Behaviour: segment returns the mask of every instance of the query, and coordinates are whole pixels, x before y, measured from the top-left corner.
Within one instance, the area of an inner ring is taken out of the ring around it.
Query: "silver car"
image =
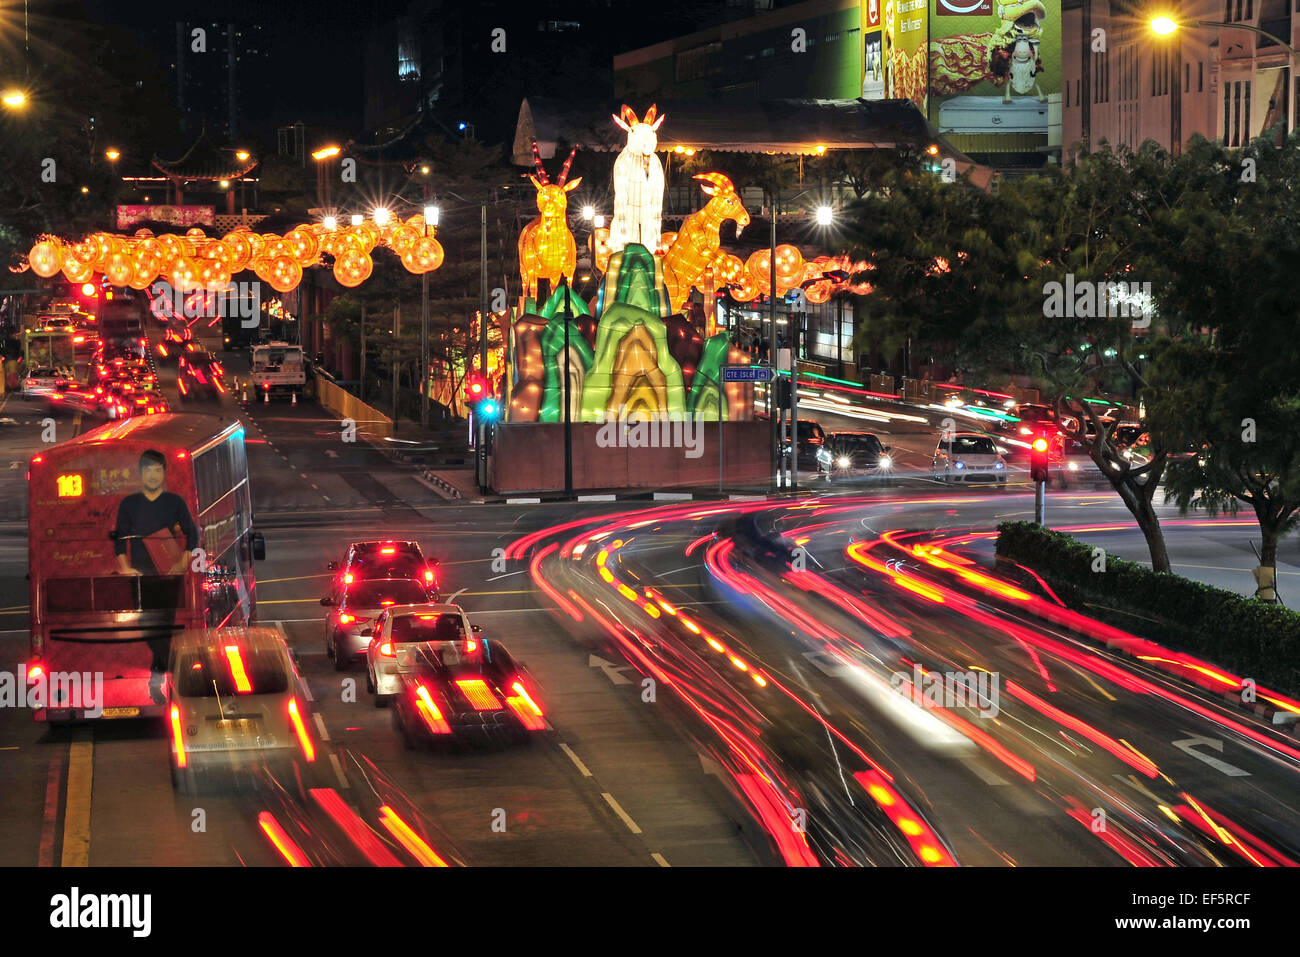
[[[412,657],[417,645],[424,642],[438,642],[467,643],[480,628],[471,624],[460,605],[445,603],[423,603],[391,607],[382,613],[366,650],[367,688],[374,696],[375,707],[382,707],[402,690],[402,675],[411,672],[416,665]]]
[[[319,749],[312,736],[309,698],[285,641],[275,629],[253,627],[187,632],[173,640],[165,686],[167,731],[170,746],[173,786],[182,793],[193,792],[199,777],[223,771],[236,772],[264,764],[286,769],[299,762],[314,763]]]
[[[1007,464],[1001,450],[990,435],[971,432],[957,432],[940,440],[932,461],[932,476],[935,481],[973,483],[978,482],[1007,483]]]
[[[380,615],[387,607],[427,602],[434,597],[436,586],[429,586],[417,579],[378,579],[336,583],[334,594],[321,598],[321,605],[331,608],[324,621],[324,638],[327,655],[334,659],[336,670],[342,671],[363,657]]]

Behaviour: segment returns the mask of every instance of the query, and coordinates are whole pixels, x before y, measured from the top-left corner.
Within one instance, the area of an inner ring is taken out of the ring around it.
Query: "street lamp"
[[[351,226],[359,226],[363,224],[364,220],[364,216],[361,214],[351,214],[350,220]]]
[[[337,217],[333,215],[326,215],[323,219],[323,224],[326,229],[332,231],[337,228]]]
[[[15,89],[9,89],[0,95],[0,100],[6,108],[15,109],[22,108],[27,103],[27,96],[23,91]]]
[[[106,150],[104,155],[109,162],[116,162],[120,157],[120,151],[114,148],[110,148]]]
[[[439,225],[440,211],[438,206],[434,205],[426,205],[423,212],[424,220],[426,227],[431,226],[436,227]]]
[[[1292,57],[1300,56],[1300,52],[1281,38],[1258,27],[1242,22],[1230,22],[1198,20],[1180,22],[1169,15],[1158,15],[1150,20],[1148,25],[1151,31],[1161,36],[1169,36],[1183,28],[1219,28],[1247,30],[1268,38],[1287,50]]]
[[[595,206],[588,204],[582,207],[582,218],[589,222],[593,220],[595,216]]]
[[[250,157],[250,153],[244,150],[236,151],[236,158],[241,162],[247,161]]]
[[[833,220],[833,211],[831,207],[823,205],[818,207],[816,211],[816,221],[819,226],[829,226]]]
[[[319,161],[324,160],[339,155],[342,150],[336,146],[328,146],[312,152],[312,159]]]
[[[388,223],[390,216],[389,210],[385,207],[378,207],[373,212],[373,218],[375,223],[380,226],[384,226]]]
[[[593,227],[596,229],[602,229],[605,225],[605,216],[597,214],[593,218]]]

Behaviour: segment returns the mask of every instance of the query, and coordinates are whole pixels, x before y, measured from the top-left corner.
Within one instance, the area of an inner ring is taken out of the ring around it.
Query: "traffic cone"
[[[264,404],[269,404],[269,399],[270,393],[269,388],[264,389]]]
[[[292,392],[291,395],[291,405],[296,406],[297,402],[297,392]]]

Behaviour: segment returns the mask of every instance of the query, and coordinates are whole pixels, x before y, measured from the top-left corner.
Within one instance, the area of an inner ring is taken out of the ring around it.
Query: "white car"
[[[935,481],[972,483],[983,482],[1005,484],[1007,479],[1007,464],[1002,452],[992,437],[982,433],[966,432],[957,432],[940,440],[932,461],[932,476]]]
[[[445,603],[425,603],[390,606],[379,615],[366,651],[367,688],[374,696],[374,707],[383,707],[402,690],[402,675],[410,673],[416,667],[412,656],[417,645],[424,642],[465,642],[481,629],[471,623],[460,605]]]
[[[286,770],[299,762],[314,763],[319,749],[313,739],[307,691],[284,640],[276,629],[253,627],[187,632],[173,640],[165,686],[167,731],[170,747],[173,786],[182,793],[192,793],[203,775],[248,770],[265,763]]]
[[[74,378],[71,370],[66,369],[42,368],[33,368],[22,378],[22,392],[28,395],[39,396],[50,396],[56,393],[60,384],[72,382]]]

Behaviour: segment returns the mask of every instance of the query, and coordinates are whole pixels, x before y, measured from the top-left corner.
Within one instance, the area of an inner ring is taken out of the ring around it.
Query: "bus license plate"
[[[254,719],[246,718],[240,718],[238,719],[231,719],[219,720],[215,722],[216,730],[221,731],[246,731],[250,729],[254,723]]]
[[[120,718],[131,718],[140,716],[140,709],[137,707],[116,707],[112,708],[103,708],[102,717],[107,719]]]

